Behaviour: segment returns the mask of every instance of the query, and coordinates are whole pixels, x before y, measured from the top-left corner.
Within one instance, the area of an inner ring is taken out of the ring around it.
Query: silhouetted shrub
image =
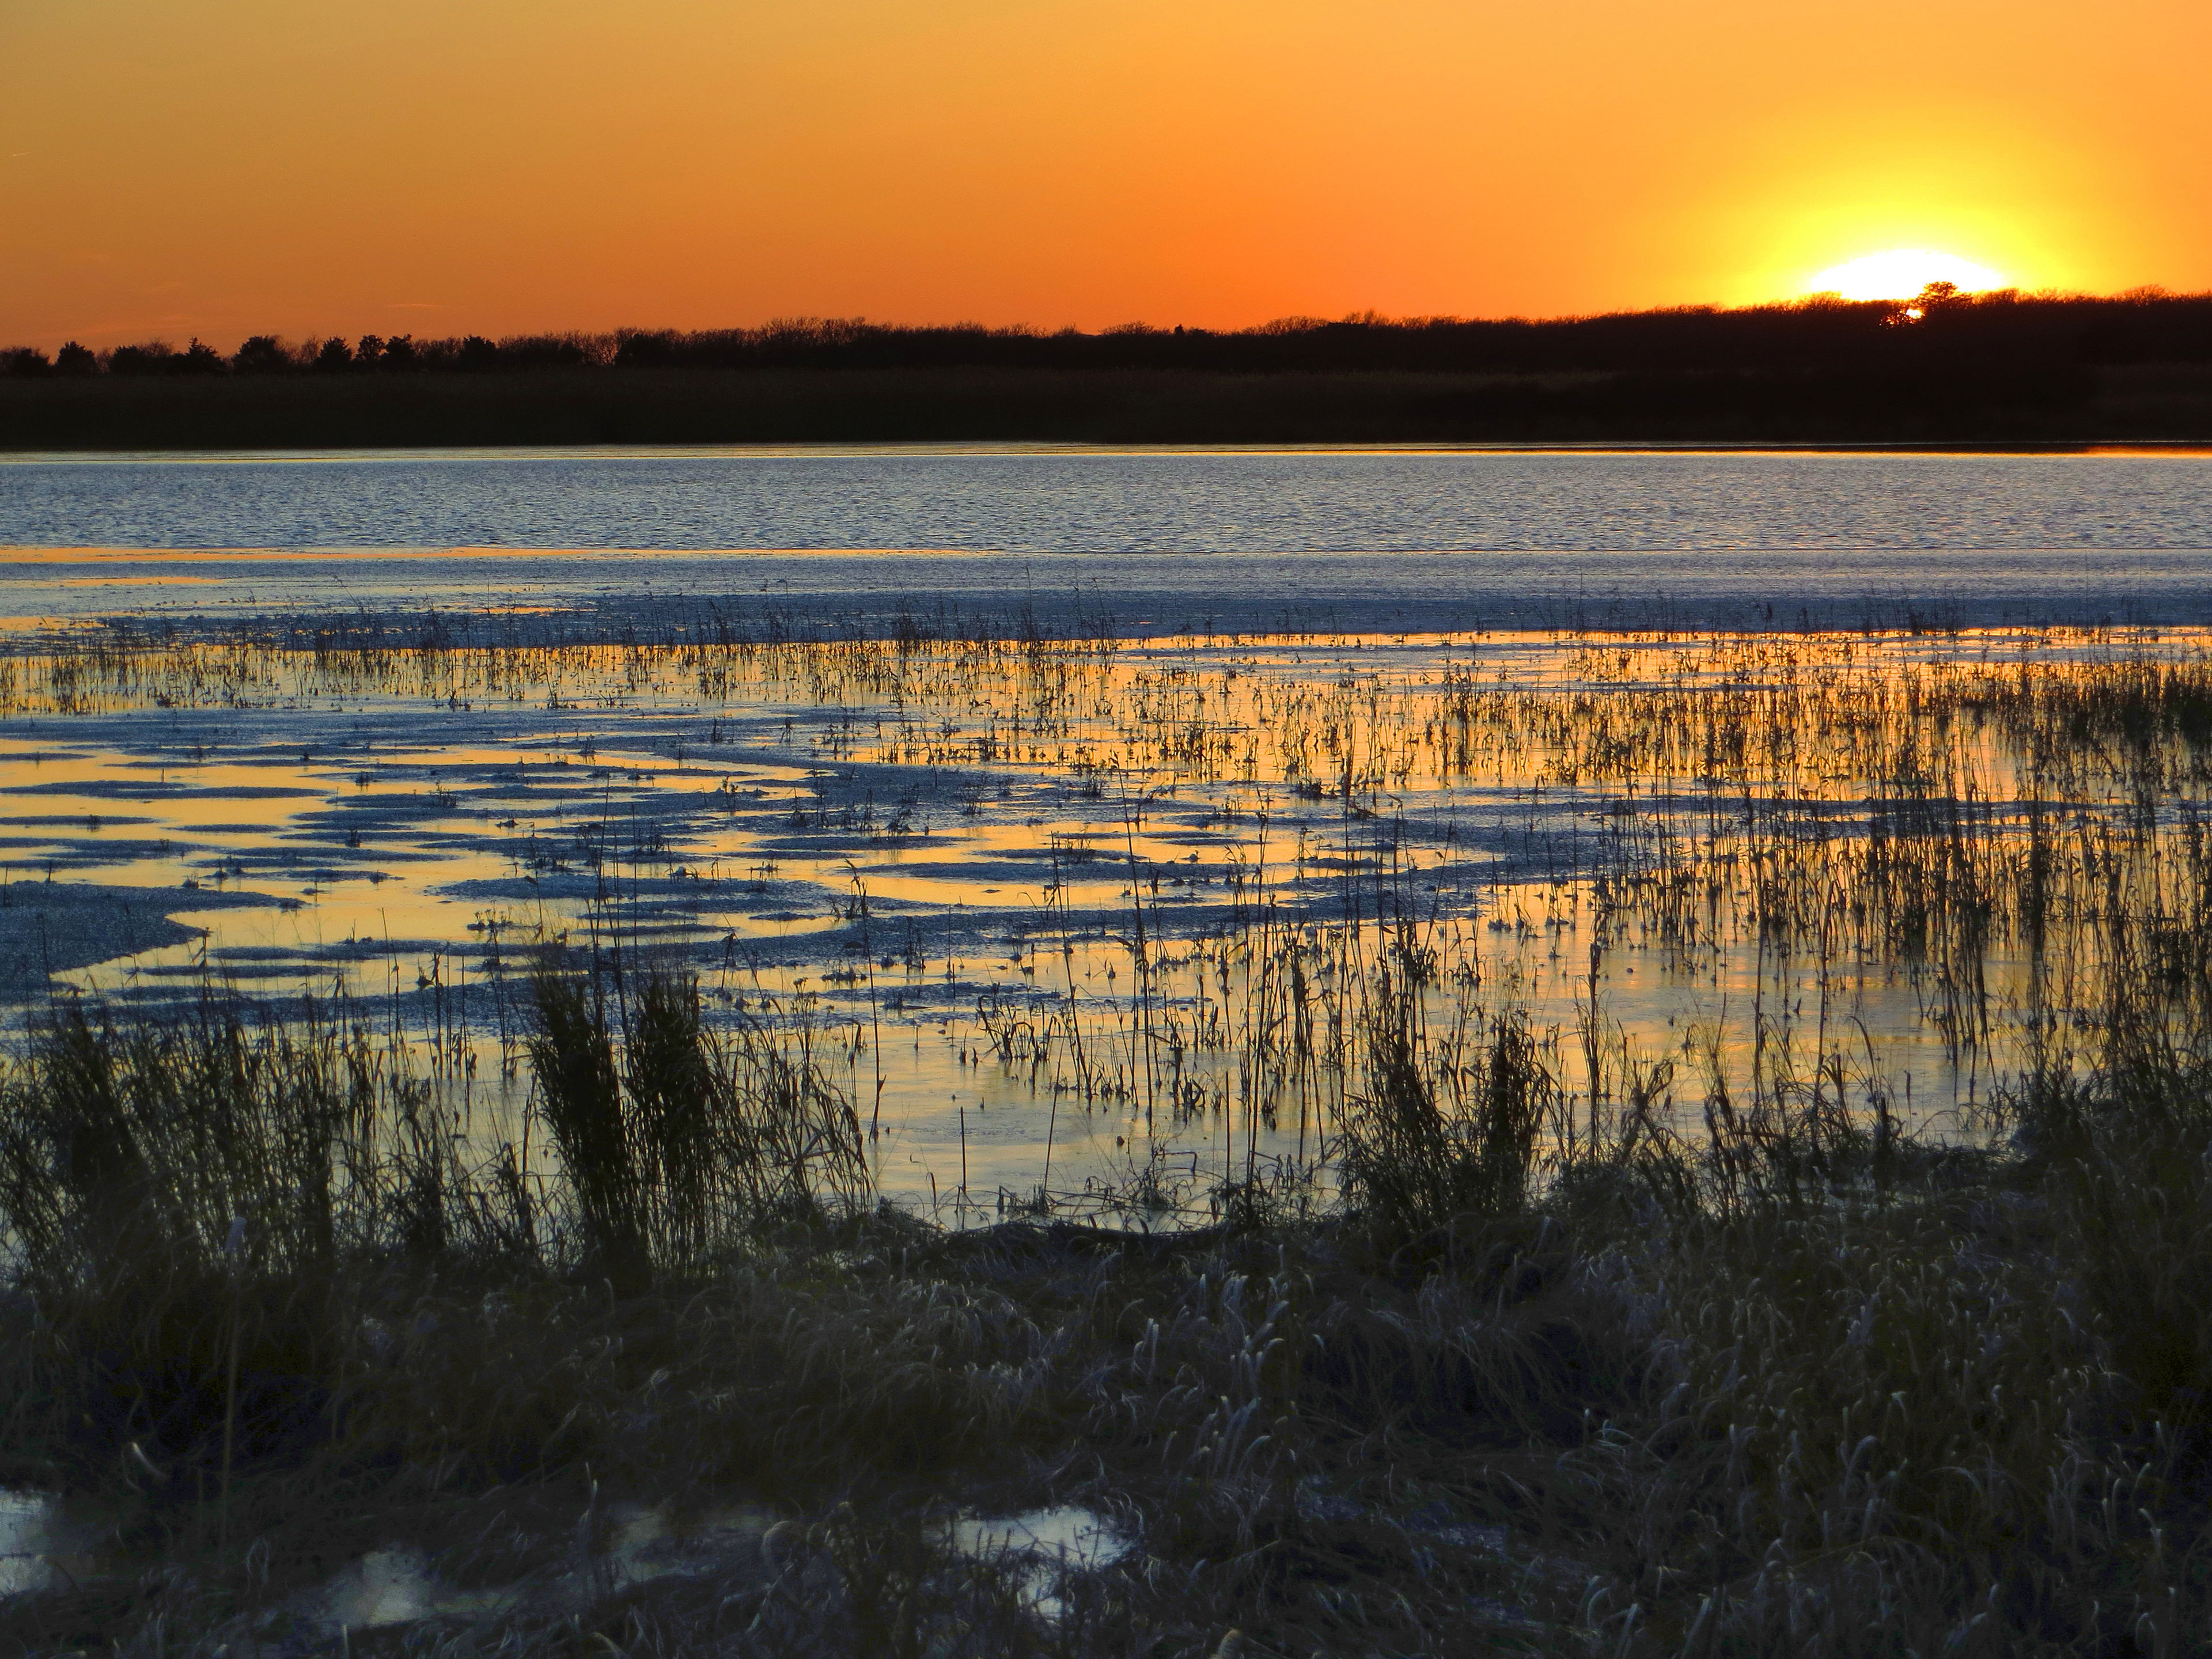
[[[276,336],[252,336],[242,343],[232,358],[233,368],[239,373],[257,374],[289,373],[297,367],[293,353]]]
[[[118,347],[106,354],[105,366],[107,373],[116,375],[143,375],[161,374],[167,371],[176,353],[166,342],[150,341],[140,344]]]
[[[353,368],[355,360],[351,348],[341,338],[333,337],[324,341],[316,350],[311,367],[317,373],[343,373]]]
[[[225,359],[195,337],[184,352],[179,352],[167,343],[158,340],[116,348],[105,356],[107,373],[119,376],[221,374],[226,369]]]
[[[222,356],[195,337],[191,340],[185,351],[173,357],[168,366],[173,373],[193,374],[213,374],[224,373],[228,365]]]
[[[679,350],[682,337],[672,331],[625,331],[617,334],[611,363],[617,368],[658,368],[672,366]]]
[[[51,372],[52,365],[44,354],[32,348],[14,348],[0,353],[0,373],[14,377],[28,378],[42,376]]]
[[[496,367],[501,369],[537,369],[604,367],[614,361],[617,348],[604,337],[573,333],[557,336],[524,337],[502,340],[496,347]]]

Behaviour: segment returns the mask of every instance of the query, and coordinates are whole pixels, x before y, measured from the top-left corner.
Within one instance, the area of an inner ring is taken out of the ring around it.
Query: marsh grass
[[[584,1469],[654,1498],[745,1490],[795,1510],[808,1543],[795,1577],[736,1562],[713,1597],[688,1583],[609,1594],[583,1626],[625,1651],[1211,1653],[1232,1626],[1264,1651],[1455,1652],[1467,1642],[1627,1653],[2189,1650],[2211,1615],[2212,1126],[2198,1042],[2148,976],[2102,1022],[2105,1041],[2001,1097],[1984,1144],[1929,1146],[1803,1094],[1709,1103],[1698,1133],[1662,1115],[1631,1051],[1617,1100],[1565,1134],[1540,1133],[1562,1099],[1543,1049],[1514,1017],[1439,1031],[1394,981],[1346,1130],[1344,1207],[1302,1219],[1232,1206],[1218,1224],[1149,1236],[1021,1223],[963,1233],[840,1206],[823,1186],[808,1225],[739,1181],[718,1183],[720,1254],[674,1255],[694,1194],[646,1178],[626,1212],[652,1252],[650,1277],[628,1291],[604,1271],[604,1235],[580,1218],[571,1255],[517,1250],[585,1204],[575,1185],[538,1195],[532,1231],[410,1222],[423,1197],[345,1138],[359,1066],[325,1018],[318,1042],[216,1009],[194,1032],[133,1033],[65,1016],[10,1075],[10,1169],[46,1174],[8,1197],[24,1249],[12,1444],[86,1485],[137,1485],[122,1535],[166,1539],[188,1572],[112,1601],[102,1631],[183,1647],[234,1640],[345,1545],[402,1523],[466,1561],[459,1511],[552,1559],[568,1526],[500,1508],[499,1486],[557,1513]],[[946,1553],[932,1504],[1088,1503],[1141,1539],[1133,1565],[1070,1580],[1058,1624],[1024,1614],[1015,1581]],[[679,979],[603,986],[550,967],[539,991],[547,1030],[565,1016],[620,1111],[714,1065]],[[197,1053],[260,1127],[237,1146],[301,1146],[276,1177],[203,1191],[159,1134],[149,1066]],[[231,1310],[247,1347],[233,1534],[265,1540],[257,1558],[203,1555]],[[147,1385],[122,1403],[117,1329],[196,1382],[197,1413],[162,1412]],[[680,1153],[708,1168],[715,1132],[678,1113],[620,1130],[630,1170]],[[435,1627],[415,1639],[549,1651],[580,1628],[516,1610],[489,1625]],[[501,1216],[501,1182],[448,1161],[442,1214]],[[226,1253],[231,1209],[265,1218],[241,1266]],[[345,1491],[364,1519],[293,1535]],[[169,1255],[106,1245],[158,1228]],[[94,1614],[47,1600],[49,1630]]]
[[[1366,1043],[1366,1089],[1352,1097],[1343,1125],[1339,1153],[1345,1195],[1381,1238],[1414,1239],[1469,1216],[1514,1215],[1526,1207],[1541,1137],[1565,1138],[1562,1095],[1522,1016],[1512,1013],[1490,1020],[1486,1032],[1454,1031],[1449,1042],[1431,1040],[1417,990],[1386,970],[1370,1019],[1376,1024]]]
[[[343,1428],[344,1379],[368,1329],[372,1349],[390,1340],[374,1322],[349,1326],[376,1285],[464,1266],[494,1281],[599,1275],[634,1295],[659,1271],[698,1275],[711,1254],[774,1224],[822,1223],[861,1202],[867,1185],[849,1104],[817,1068],[803,1039],[753,1030],[726,1037],[705,1032],[689,980],[635,976],[611,994],[630,1030],[619,1073],[601,1024],[606,1000],[550,965],[539,981],[539,1107],[564,1156],[553,1179],[530,1169],[523,1146],[475,1147],[446,1094],[419,1072],[412,1047],[341,998],[276,1015],[212,987],[188,1010],[118,1024],[72,1003],[60,1004],[0,1075],[0,1201],[13,1279],[36,1316],[22,1334],[14,1427],[62,1454],[82,1437],[113,1442],[132,1463],[188,1472],[207,1491],[232,1460],[301,1455]],[[63,1376],[75,1408],[33,1428]]]
[[[1462,668],[1413,684],[1127,658],[1106,646],[775,643],[610,652],[590,671],[727,694],[741,680],[830,709],[814,736],[841,756],[1042,768],[1123,782],[1132,988],[1114,997],[1046,981],[979,1014],[979,1046],[1068,1103],[1182,1117],[1207,1131],[1186,1177],[1135,1169],[1115,1226],[1072,1224],[1050,1193],[1027,1219],[962,1230],[869,1207],[860,1123],[809,1025],[710,1021],[692,981],[611,956],[542,964],[529,1047],[550,1175],[522,1148],[474,1151],[405,1052],[332,1004],[265,1019],[220,998],[162,1024],[63,1009],[7,1073],[0,1193],[17,1252],[8,1448],[25,1471],[125,1497],[119,1539],[177,1567],[137,1590],[31,1599],[0,1617],[25,1645],[208,1651],[268,1632],[287,1591],[398,1528],[459,1565],[556,1557],[597,1480],[657,1500],[749,1492],[787,1510],[805,1547],[715,1581],[611,1592],[573,1618],[510,1613],[358,1640],[421,1651],[1213,1655],[1233,1627],[1254,1653],[2185,1654],[2212,1640],[2212,874],[2203,828],[2212,679],[2197,647],[2079,637],[2010,659],[1895,640],[1575,641],[1506,682]],[[357,672],[447,696],[580,684],[577,661],[443,655],[319,660],[245,649],[19,665],[16,699],[254,696]],[[1427,901],[1408,794],[1443,778],[1603,803],[1599,827],[1553,838],[1463,927]],[[1137,840],[1146,789],[1228,781],[1250,833],[1218,935],[1166,932]],[[1124,1565],[1069,1580],[1058,1624],[1024,1612],[1015,1581],[944,1547],[945,1504],[1006,1510],[1085,1504],[1137,1540]],[[1933,1127],[1903,1109],[1850,990],[1893,975],[1986,1084],[1968,1118]],[[1664,1035],[1624,1020],[1607,970],[1636,937],[1690,976],[1750,961],[1750,1004]],[[1302,852],[1336,902],[1299,906],[1260,787],[1334,808],[1334,844]],[[1533,1011],[1516,967],[1565,938],[1588,957],[1567,1018]],[[1261,1127],[1297,1115],[1298,1156],[1264,1158]]]
[[[557,1146],[589,1261],[626,1292],[641,1291],[655,1272],[695,1274],[714,1253],[774,1224],[818,1224],[865,1204],[871,1182],[854,1106],[816,1061],[809,1028],[773,1032],[754,1021],[722,1030],[708,1024],[696,979],[674,969],[623,972],[617,960],[576,972],[548,959],[532,981],[537,1025],[528,1044],[541,1115]]]

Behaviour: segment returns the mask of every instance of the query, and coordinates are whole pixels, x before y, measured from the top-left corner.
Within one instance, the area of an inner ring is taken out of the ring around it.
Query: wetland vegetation
[[[0,1192],[11,1243],[4,1455],[19,1492],[53,1491],[84,1537],[0,1610],[0,1637],[33,1649],[1146,1655],[2188,1652],[2212,1634],[2212,654],[2193,633],[1788,634],[1153,642],[939,638],[794,638],[786,631],[547,649],[85,638],[0,665],[0,711],[29,744],[157,717],[131,764],[189,777],[198,714],[343,713],[309,738],[350,773],[370,720],[452,720],[469,769],[406,775],[408,819],[386,799],[297,820],[325,891],[366,884],[439,826],[507,849],[516,898],[410,990],[369,951],[315,957],[305,997],[210,941],[149,981],[56,996],[0,1073]],[[808,940],[748,961],[732,946],[763,906],[822,913]],[[1066,1559],[975,1543],[991,1527],[1034,1544],[1079,1512],[1091,1542]],[[982,1104],[1020,1132],[969,1164]],[[935,1054],[902,1096],[892,1057]]]

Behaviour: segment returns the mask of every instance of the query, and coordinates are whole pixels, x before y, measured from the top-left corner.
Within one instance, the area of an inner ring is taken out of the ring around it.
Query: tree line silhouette
[[[2212,295],[2176,295],[2149,289],[2112,297],[2031,295],[2010,290],[1969,296],[1938,284],[1908,303],[1814,299],[1735,309],[1698,307],[1553,319],[1385,319],[1370,313],[1333,320],[1299,317],[1230,331],[1133,325],[1092,332],[975,325],[896,326],[855,319],[781,319],[757,328],[691,331],[626,329],[611,332],[415,339],[410,336],[312,338],[300,343],[258,334],[226,356],[196,338],[181,349],[156,340],[96,352],[71,341],[52,356],[27,346],[0,352],[0,371],[13,378],[345,375],[647,369],[1145,369],[1224,374],[1346,372],[1492,374],[1741,372],[1862,366],[1872,352],[1888,363],[1990,361],[2046,366],[2212,361]]]
[[[1966,295],[1936,287],[1906,302],[1852,302],[1830,298],[1729,310],[1699,307],[1554,319],[1295,318],[1234,331],[1133,325],[1091,332],[800,319],[741,330],[453,337],[251,338],[227,355],[202,342],[0,352],[0,449],[31,449],[1036,440],[1082,442],[2050,442],[2212,438],[2212,295]]]

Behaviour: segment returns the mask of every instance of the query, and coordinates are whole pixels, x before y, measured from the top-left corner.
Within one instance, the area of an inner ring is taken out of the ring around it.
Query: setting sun
[[[1911,298],[1933,283],[1946,283],[1967,294],[2006,287],[2005,279],[1996,270],[1957,256],[1929,249],[1903,248],[1863,256],[1820,271],[1808,283],[1808,293],[1836,294],[1849,301]]]

